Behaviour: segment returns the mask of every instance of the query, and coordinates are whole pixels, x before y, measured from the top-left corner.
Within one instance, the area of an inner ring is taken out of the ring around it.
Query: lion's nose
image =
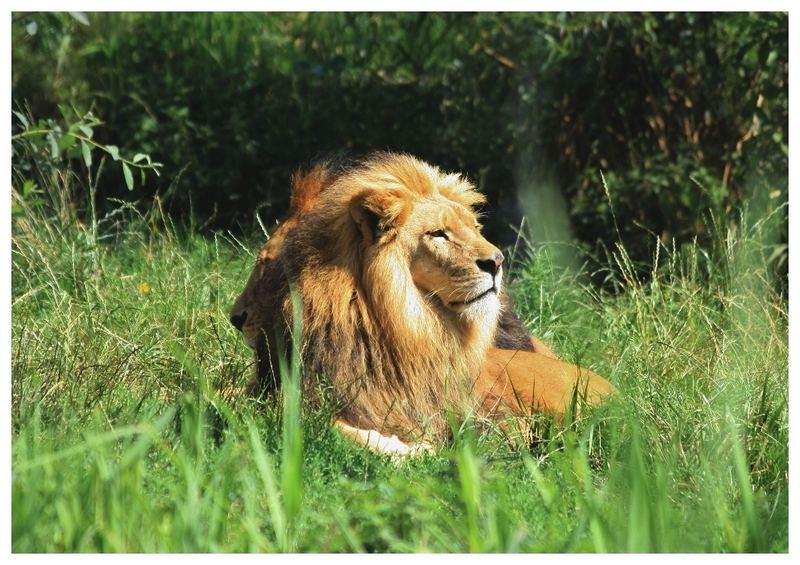
[[[230,317],[230,322],[237,330],[241,331],[244,324],[247,318],[247,312],[243,311],[237,314],[232,314]]]
[[[480,259],[475,262],[480,270],[490,273],[494,277],[497,273],[504,260],[504,256],[501,252],[497,251],[489,259]]]

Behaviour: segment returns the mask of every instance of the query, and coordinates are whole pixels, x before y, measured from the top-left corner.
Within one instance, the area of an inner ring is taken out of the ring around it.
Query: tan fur
[[[330,181],[325,168],[317,167],[305,173],[298,172],[293,175],[292,182],[293,187],[288,214],[269,240],[263,245],[258,255],[258,262],[260,266],[267,262],[277,259],[280,253],[283,242],[287,233],[296,226],[305,213],[309,211],[317,202],[319,194]]]
[[[570,364],[554,357],[551,353],[500,350],[492,348],[488,351],[479,376],[475,381],[474,397],[478,400],[482,414],[499,417],[508,412],[520,415],[528,415],[536,412],[561,416],[575,404],[576,409],[582,406],[595,406],[607,397],[616,393],[616,389],[606,380],[590,370]]]

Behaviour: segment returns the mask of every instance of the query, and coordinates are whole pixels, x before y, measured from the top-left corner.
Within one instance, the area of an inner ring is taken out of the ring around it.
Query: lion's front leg
[[[396,435],[386,436],[375,430],[369,430],[357,428],[350,425],[341,419],[336,419],[333,424],[341,433],[359,445],[364,446],[377,453],[390,455],[396,457],[406,457],[419,455],[433,450],[432,445],[426,442],[408,444],[399,439]]]

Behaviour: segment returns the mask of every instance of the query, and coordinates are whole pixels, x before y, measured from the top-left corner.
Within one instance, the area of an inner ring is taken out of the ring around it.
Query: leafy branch
[[[93,139],[94,129],[104,123],[90,112],[81,115],[74,111],[70,112],[62,108],[62,115],[69,124],[66,130],[53,120],[41,120],[34,125],[31,119],[21,112],[12,111],[24,130],[11,136],[12,143],[31,138],[43,137],[49,146],[52,159],[59,159],[64,153],[68,154],[76,149],[76,143],[79,144],[81,157],[87,168],[91,168],[93,162],[92,153],[95,149],[104,152],[120,164],[127,188],[132,191],[135,186],[132,168],[139,169],[141,184],[145,183],[147,170],[159,176],[162,163],[154,162],[149,154],[137,153],[130,158],[126,158],[120,155],[119,147],[115,145],[103,144]]]

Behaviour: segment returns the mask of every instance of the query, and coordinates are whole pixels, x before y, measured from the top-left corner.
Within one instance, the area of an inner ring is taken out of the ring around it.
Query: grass
[[[340,552],[498,552],[785,552],[788,548],[788,388],[787,303],[774,295],[768,272],[773,228],[785,219],[781,214],[737,217],[737,223],[714,228],[719,237],[708,248],[659,246],[647,282],[638,279],[622,245],[594,263],[615,293],[604,293],[582,282],[584,276],[555,268],[547,248],[532,256],[517,256],[511,269],[517,306],[530,330],[552,344],[559,355],[606,375],[622,391],[620,400],[560,427],[542,417],[531,418],[519,434],[469,421],[457,429],[453,442],[431,456],[398,463],[356,447],[332,430],[325,409],[307,411],[293,394],[279,407],[244,398],[225,399],[218,391],[250,379],[250,353],[227,320],[227,310],[248,276],[258,241],[243,244],[228,236],[203,237],[174,227],[156,205],[145,216],[124,205],[108,217],[80,223],[68,205],[30,207],[15,193],[12,278],[12,549],[16,552]],[[292,390],[297,368],[288,370],[284,388]],[[68,180],[57,187],[68,192]]]

